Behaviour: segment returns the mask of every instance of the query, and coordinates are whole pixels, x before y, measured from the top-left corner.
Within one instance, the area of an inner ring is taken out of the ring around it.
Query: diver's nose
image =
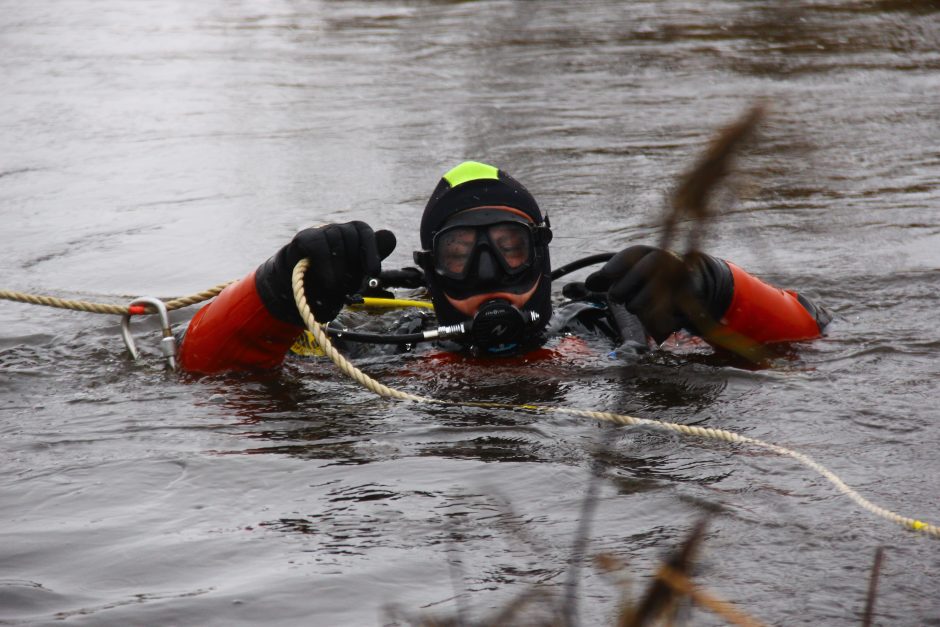
[[[479,281],[485,284],[498,282],[499,276],[499,267],[497,262],[490,251],[485,248],[480,252],[477,269],[477,276]]]

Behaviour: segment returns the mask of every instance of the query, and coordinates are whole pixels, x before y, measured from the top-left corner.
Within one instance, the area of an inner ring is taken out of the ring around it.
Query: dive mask
[[[536,226],[527,219],[503,209],[484,209],[466,210],[448,221],[442,229],[434,234],[430,251],[418,251],[413,255],[417,264],[452,282],[458,282],[467,288],[472,284],[499,286],[520,283],[533,267],[537,268],[541,250],[550,242],[552,235],[549,226]]]

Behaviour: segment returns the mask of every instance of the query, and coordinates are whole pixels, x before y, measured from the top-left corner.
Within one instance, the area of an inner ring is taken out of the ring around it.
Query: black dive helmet
[[[415,262],[423,269],[439,323],[443,325],[466,323],[470,318],[454,307],[447,297],[459,300],[486,293],[531,294],[518,308],[505,299],[496,297],[481,304],[472,321],[469,336],[459,342],[487,354],[512,354],[541,345],[545,339],[543,331],[551,316],[551,272],[548,245],[551,239],[550,225],[530,193],[517,181],[504,172],[490,165],[469,161],[457,166],[445,174],[431,195],[423,214],[420,227],[422,251],[414,252]],[[524,265],[510,268],[502,258],[498,264],[493,261],[498,255],[490,235],[478,237],[473,252],[468,255],[468,269],[457,276],[441,267],[434,246],[455,226],[469,226],[484,232],[489,224],[514,222],[516,230],[524,228],[530,249]],[[508,207],[516,211],[479,209],[482,207]]]

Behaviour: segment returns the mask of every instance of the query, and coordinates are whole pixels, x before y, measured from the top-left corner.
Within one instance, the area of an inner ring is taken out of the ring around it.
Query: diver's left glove
[[[648,246],[636,245],[619,252],[598,271],[587,277],[585,284],[589,290],[608,293],[608,298],[615,303],[621,303],[642,322],[647,331],[657,343],[661,343],[673,333],[683,328],[700,335],[718,323],[730,305],[734,289],[733,275],[727,264],[721,260],[702,253],[695,253],[682,257],[670,251]]]
[[[302,230],[291,241],[257,269],[255,279],[257,291],[266,308],[275,318],[288,323],[304,326],[295,302],[291,281],[294,266],[302,259],[309,258],[310,264],[305,276],[304,285],[305,296],[317,321],[323,323],[334,319],[344,305],[347,297],[360,291],[366,278],[379,276],[382,261],[395,249],[396,241],[394,234],[386,230],[375,231],[366,223],[358,221],[341,224],[333,224]]]

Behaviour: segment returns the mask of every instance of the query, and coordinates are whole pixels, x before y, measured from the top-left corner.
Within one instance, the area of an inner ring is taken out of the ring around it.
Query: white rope
[[[832,471],[803,453],[754,438],[743,436],[727,430],[686,425],[614,413],[539,405],[515,405],[499,403],[447,401],[415,395],[391,388],[376,381],[357,368],[336,350],[311,313],[304,294],[303,279],[309,262],[305,259],[298,262],[293,271],[292,280],[295,300],[304,321],[324,352],[339,369],[367,389],[382,397],[443,405],[523,410],[539,413],[558,413],[589,418],[621,425],[644,426],[685,435],[756,446],[793,459],[821,475],[862,508],[880,517],[912,530],[940,538],[940,527],[913,518],[905,517],[871,502],[849,486]]]
[[[77,300],[62,299],[55,297],[31,294],[9,290],[0,290],[0,299],[93,313],[123,315],[129,313],[127,305],[99,303]],[[167,311],[171,311],[207,300],[219,294],[232,280],[195,294],[170,300],[165,303]],[[151,306],[147,306],[146,313],[155,313],[156,309]]]

